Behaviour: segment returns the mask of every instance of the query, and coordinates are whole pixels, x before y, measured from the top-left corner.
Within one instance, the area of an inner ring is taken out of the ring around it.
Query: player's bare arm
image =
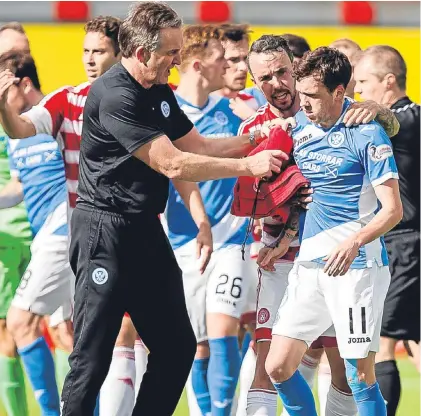
[[[265,177],[270,177],[274,172],[279,174],[282,164],[282,160],[287,157],[282,151],[267,151],[261,152],[253,156],[238,160],[238,159],[212,157],[181,151],[173,145],[167,136],[163,135],[138,148],[133,154],[153,169],[163,174],[169,178],[195,182],[224,178],[242,176]]]
[[[197,259],[202,258],[201,261],[199,270],[201,274],[203,274],[210,260],[213,249],[213,244],[211,226],[207,215],[205,209],[198,185],[192,182],[182,181],[174,179],[173,184],[183,200],[184,204],[189,211],[199,231],[196,237],[196,255]]]
[[[395,136],[399,131],[399,123],[393,112],[387,107],[370,100],[362,102],[354,102],[349,108],[344,117],[344,121],[347,127],[354,125],[365,124],[375,120],[383,127],[389,137]]]
[[[12,177],[8,183],[4,186],[0,192],[0,209],[4,209],[13,207],[17,205],[23,201],[23,187],[21,183],[17,177]]]
[[[36,133],[35,127],[29,119],[20,115],[10,107],[7,103],[8,89],[14,84],[20,81],[20,79],[15,77],[11,71],[7,69],[7,70],[0,72],[0,123],[9,137],[13,139],[20,139],[34,136]]]
[[[287,252],[289,248],[292,241],[297,234],[299,229],[299,208],[295,205],[291,210],[291,211],[286,224],[277,241],[275,247],[269,249],[266,253],[264,257],[258,265],[265,269],[268,267],[270,269],[274,268],[274,262],[278,259],[284,256]]]
[[[324,269],[325,273],[331,276],[344,275],[357,255],[360,248],[380,237],[389,231],[401,221],[403,214],[402,202],[400,197],[398,179],[389,179],[374,188],[376,196],[381,204],[381,208],[370,222],[358,232],[336,247],[325,259],[327,262]]]
[[[230,158],[241,158],[248,154],[253,148],[257,144],[263,139],[261,132],[256,131],[254,136],[250,138],[250,134],[246,134],[229,138],[213,139],[208,139],[200,135],[196,128],[194,128],[187,134],[174,142],[175,146],[182,151],[215,157]]]
[[[390,138],[398,134],[400,127],[399,122],[394,113],[388,108],[379,104],[379,110],[376,118],[375,119],[385,130],[387,134]]]

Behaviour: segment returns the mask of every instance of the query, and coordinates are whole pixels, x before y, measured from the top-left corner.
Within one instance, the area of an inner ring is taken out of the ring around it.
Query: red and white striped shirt
[[[37,105],[23,115],[31,120],[35,127],[37,134],[48,134],[55,138],[58,142],[62,150],[65,167],[66,180],[69,197],[69,204],[72,210],[76,205],[79,165],[79,159],[81,135],[83,122],[83,110],[91,84],[87,82],[75,87],[70,86],[66,86],[55,91],[49,94]]]
[[[268,103],[261,107],[260,107],[254,115],[244,121],[240,126],[238,133],[238,135],[248,134],[251,131],[259,131],[265,122],[280,118],[271,109],[270,105]],[[262,221],[262,238],[261,240],[263,244],[268,245],[272,244],[276,239],[286,225],[275,218],[264,218]],[[298,238],[294,238],[287,253],[280,259],[276,262],[290,262],[294,261],[297,251],[298,253],[299,245]]]
[[[243,92],[239,92],[237,96],[239,98],[247,104],[250,108],[254,110],[258,110],[259,106],[255,98],[251,95],[247,93]]]
[[[238,133],[238,135],[248,134],[251,131],[256,131],[260,130],[264,123],[273,120],[280,117],[274,113],[271,109],[268,103],[258,109],[255,114],[244,121],[240,126]]]

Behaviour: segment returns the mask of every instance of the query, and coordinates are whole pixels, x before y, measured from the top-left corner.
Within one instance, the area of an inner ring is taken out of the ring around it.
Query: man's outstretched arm
[[[264,138],[259,131],[256,132],[254,137],[250,137],[249,133],[228,138],[213,139],[207,139],[200,134],[195,127],[189,133],[174,142],[175,146],[182,151],[194,153],[208,156],[226,158],[240,158],[245,156]]]

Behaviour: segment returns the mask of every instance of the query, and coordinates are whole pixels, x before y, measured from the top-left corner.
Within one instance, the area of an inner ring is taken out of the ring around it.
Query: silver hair
[[[128,15],[121,25],[119,33],[119,39],[120,47],[123,57],[131,57],[138,47],[142,47],[151,52],[159,49],[160,39],[160,30],[168,28],[181,28],[183,22],[180,16],[166,3],[154,1],[135,3],[130,9]]]

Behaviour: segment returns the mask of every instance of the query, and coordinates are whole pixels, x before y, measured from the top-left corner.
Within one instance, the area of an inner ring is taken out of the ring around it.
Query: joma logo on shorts
[[[363,343],[367,343],[371,342],[371,338],[369,337],[361,337],[359,338],[349,338],[348,343],[348,344]]]

